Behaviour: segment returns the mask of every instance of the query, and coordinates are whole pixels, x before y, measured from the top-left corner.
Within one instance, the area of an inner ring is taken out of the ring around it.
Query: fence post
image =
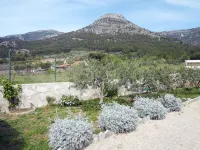
[[[9,49],[8,58],[8,69],[9,73],[8,74],[8,79],[10,83],[11,81],[11,49]]]
[[[55,56],[54,68],[54,80],[56,83],[56,58]]]

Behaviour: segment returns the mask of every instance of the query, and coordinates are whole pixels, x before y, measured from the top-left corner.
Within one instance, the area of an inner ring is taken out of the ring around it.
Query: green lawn
[[[36,75],[32,74],[23,75],[17,74],[12,74],[12,79],[15,83],[19,84],[23,84],[40,83],[46,83],[55,82],[54,75],[54,73],[43,73],[45,74],[40,74]],[[56,77],[56,82],[68,82],[69,80],[70,72],[66,72],[68,71],[64,72],[57,72]],[[1,75],[0,78],[6,78],[9,76],[7,75]]]

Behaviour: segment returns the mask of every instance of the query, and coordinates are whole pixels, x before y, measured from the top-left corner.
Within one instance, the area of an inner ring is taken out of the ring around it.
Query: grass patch
[[[200,96],[200,92],[199,88],[178,88],[174,90],[170,93],[173,94],[177,97],[180,97],[182,99],[192,98],[196,98],[196,97]]]
[[[64,118],[68,115],[68,114],[65,107],[52,106],[48,106],[44,108],[40,108],[36,109],[36,111],[31,114],[18,116],[13,117],[5,114],[1,114],[0,124],[0,131],[5,131],[5,133],[0,132],[0,147],[11,150],[13,149],[18,150],[18,149],[31,150],[37,149],[46,150],[50,149],[48,146],[48,128],[51,123],[49,118],[55,118],[56,116],[56,110],[59,117]],[[80,108],[69,108],[73,114],[76,114],[81,111]],[[11,136],[7,136],[7,130],[11,130],[10,132]],[[3,126],[2,124],[6,124],[6,128],[8,128],[6,131]],[[5,143],[9,143],[6,146]],[[19,144],[20,142],[21,140],[21,144]],[[4,147],[1,145],[5,145]]]
[[[134,94],[133,94],[128,97],[132,97],[130,98],[134,99],[134,97],[138,96],[151,98],[155,98],[155,99],[164,95],[168,93],[168,94],[172,94],[176,97],[178,97],[182,99],[182,101],[188,100],[186,99],[189,98],[195,98],[199,96],[200,96],[200,92],[198,88],[178,88],[171,91],[167,92],[159,91],[161,92],[150,93]]]

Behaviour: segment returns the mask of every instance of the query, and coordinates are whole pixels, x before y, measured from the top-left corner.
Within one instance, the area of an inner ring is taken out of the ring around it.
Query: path
[[[136,131],[126,134],[115,135],[109,138],[103,140],[94,144],[93,144],[86,148],[86,150],[200,150],[200,100],[191,104],[190,104],[183,108],[181,112],[177,112],[169,113],[164,120],[155,121],[151,120],[145,123],[139,125]]]

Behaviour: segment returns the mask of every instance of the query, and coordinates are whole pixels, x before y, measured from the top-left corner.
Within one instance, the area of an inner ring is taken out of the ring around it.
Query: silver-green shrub
[[[78,150],[82,149],[90,144],[93,139],[93,131],[92,126],[88,121],[83,118],[79,118],[71,119],[65,118],[67,119],[61,120],[59,119],[54,122],[50,127],[49,134],[49,146],[54,150],[60,149],[63,150]]]
[[[176,98],[174,95],[170,94],[167,94],[162,97],[157,99],[157,100],[161,102],[165,108],[169,109],[170,112],[175,111],[180,111],[182,106],[182,102],[180,98]]]
[[[116,133],[123,133],[130,132],[136,129],[139,119],[138,121],[138,116],[136,112],[133,108],[115,103],[111,104],[103,105],[102,107],[102,111],[99,118],[99,127],[103,130],[108,130],[112,131]]]
[[[150,118],[150,119],[155,120],[159,120],[164,119],[167,112],[163,105],[162,106],[161,102],[153,100],[154,99],[145,98],[141,97],[137,97],[135,102],[134,103],[134,108],[136,109],[139,116],[139,117],[143,118],[147,116],[151,117]]]

